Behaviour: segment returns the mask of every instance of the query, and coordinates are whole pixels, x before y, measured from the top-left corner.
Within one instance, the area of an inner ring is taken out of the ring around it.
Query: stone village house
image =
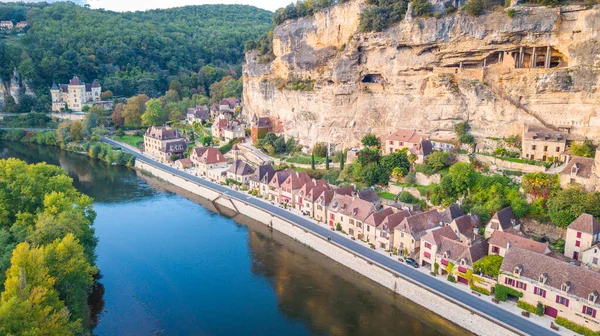
[[[598,301],[598,294],[600,290],[600,273],[594,272],[545,255],[517,248],[511,248],[506,252],[501,268],[501,273],[498,278],[498,283],[511,288],[523,294],[520,300],[535,306],[540,302],[544,307],[544,314],[552,317],[560,316],[594,331],[600,331],[600,317],[597,313],[600,308]]]
[[[161,162],[170,162],[172,156],[183,156],[187,148],[187,143],[184,138],[180,135],[178,131],[167,126],[153,126],[148,128],[144,135],[144,152],[149,155],[156,158]]]

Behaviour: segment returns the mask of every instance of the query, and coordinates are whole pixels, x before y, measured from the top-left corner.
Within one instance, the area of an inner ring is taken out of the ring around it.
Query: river
[[[62,151],[56,148],[0,141],[0,158],[17,157],[29,163],[44,162],[61,166],[73,179],[78,190],[94,198],[97,217],[94,225],[99,241],[97,248],[97,264],[101,274],[97,290],[91,297],[90,304],[99,314],[94,333],[99,335],[465,335],[469,333],[427,310],[382,288],[369,280],[283,235],[269,230],[263,225],[244,217],[229,218],[220,214],[206,201],[155,179],[145,177],[134,170],[115,166],[77,154]]]

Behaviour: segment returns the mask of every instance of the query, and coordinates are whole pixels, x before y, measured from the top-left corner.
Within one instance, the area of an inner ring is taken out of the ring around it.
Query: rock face
[[[598,92],[600,65],[600,8],[586,9],[582,7],[544,8],[514,7],[516,14],[512,19],[502,10],[492,10],[478,18],[459,13],[439,18],[413,18],[408,14],[403,21],[381,33],[361,33],[359,29],[360,13],[366,6],[365,0],[354,0],[325,10],[310,17],[289,21],[275,28],[274,45],[275,61],[262,65],[254,52],[247,54],[244,70],[244,102],[247,115],[269,116],[281,123],[285,134],[296,137],[306,146],[319,141],[331,142],[340,148],[356,145],[364,134],[371,131],[383,137],[399,128],[412,128],[422,131],[451,131],[456,123],[469,120],[474,136],[508,136],[520,133],[524,122],[543,125],[600,140],[600,108]],[[302,91],[289,84],[299,80],[314,81],[314,88]]]
[[[16,103],[20,103],[23,94],[30,96],[35,96],[35,94],[26,81],[22,79],[22,78],[15,68],[13,75],[8,83],[4,83],[0,77],[0,112],[3,112],[4,107],[5,103],[7,97],[12,97]]]

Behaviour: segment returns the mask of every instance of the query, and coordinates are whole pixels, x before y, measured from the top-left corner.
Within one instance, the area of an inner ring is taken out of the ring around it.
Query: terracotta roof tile
[[[506,249],[510,242],[510,248],[518,248],[523,249],[542,254],[546,254],[550,252],[549,245],[548,243],[537,242],[531,239],[521,236],[495,230],[492,234],[488,241],[488,244],[498,246]]]
[[[441,242],[441,237],[445,237],[454,240],[458,240],[458,238],[450,226],[446,226],[430,231],[420,239],[426,241],[434,245],[439,246]]]

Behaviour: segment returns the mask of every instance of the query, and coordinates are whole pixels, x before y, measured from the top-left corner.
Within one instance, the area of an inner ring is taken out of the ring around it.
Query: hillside
[[[351,0],[303,17],[287,20],[273,30],[273,61],[252,51],[247,54],[244,79],[244,105],[249,115],[271,116],[283,126],[286,134],[296,137],[305,145],[312,145],[316,141],[325,141],[343,147],[357,145],[364,134],[370,131],[384,137],[397,128],[413,128],[426,132],[451,131],[458,122],[469,121],[474,135],[482,137],[499,137],[520,134],[524,122],[543,125],[600,140],[600,113],[598,88],[600,71],[600,9],[580,6],[546,7],[530,5],[518,5],[508,8],[499,6],[488,8],[479,16],[470,15],[463,9],[416,17],[411,9],[414,2],[409,3],[405,17],[378,32],[366,32],[361,25],[361,15],[373,8],[364,0]],[[434,7],[443,3],[434,1]]]
[[[94,10],[69,3],[62,2],[50,4],[28,4],[0,3],[0,14],[16,21],[25,16],[30,25],[26,35],[18,38],[18,43],[7,44],[0,39],[0,78],[6,82],[16,66],[23,78],[29,83],[39,96],[46,94],[53,81],[65,83],[74,75],[79,75],[85,82],[100,78],[104,89],[113,91],[115,95],[126,96],[144,93],[154,97],[165,92],[172,79],[177,79],[187,88],[198,88],[206,92],[211,84],[229,74],[237,78],[241,73],[241,63],[243,59],[243,45],[246,40],[258,37],[271,27],[272,13],[255,7],[238,5],[214,5],[192,6],[171,9],[121,13],[102,10]]]

